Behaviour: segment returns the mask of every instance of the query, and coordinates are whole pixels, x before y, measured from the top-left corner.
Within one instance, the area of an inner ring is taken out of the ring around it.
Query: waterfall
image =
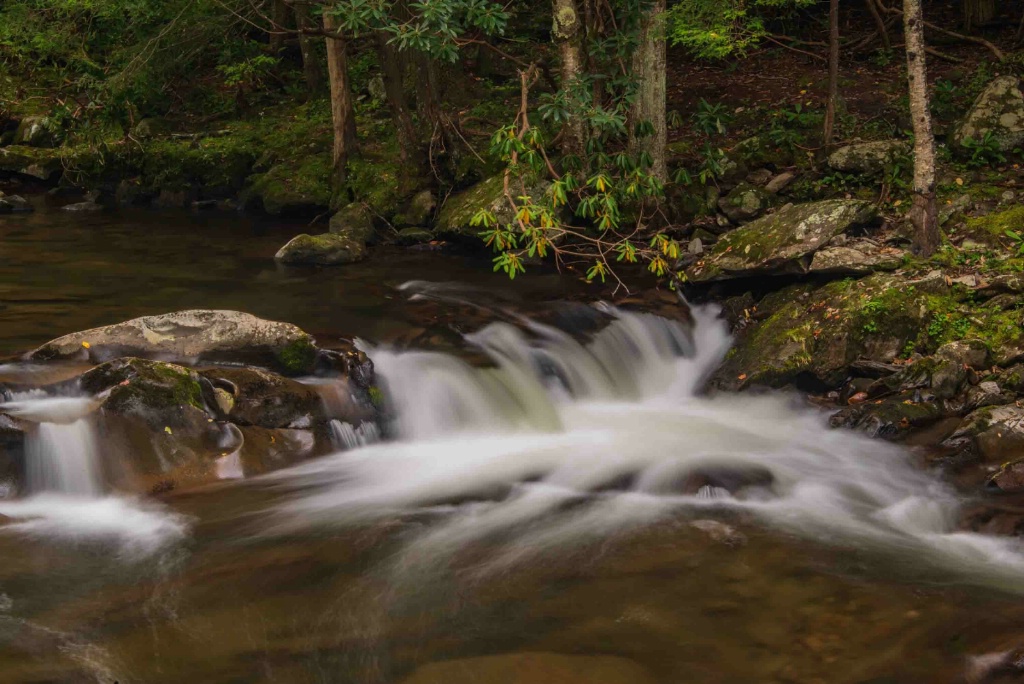
[[[960,498],[954,490],[915,466],[902,448],[827,426],[827,415],[786,394],[701,394],[702,386],[728,350],[730,338],[716,308],[695,306],[689,323],[604,307],[603,312],[614,319],[596,334],[581,338],[538,322],[494,323],[465,338],[490,360],[483,367],[443,353],[368,348],[394,416],[397,441],[362,444],[347,433],[341,439],[350,450],[274,475],[292,480],[300,493],[277,509],[279,525],[347,524],[424,509],[441,514],[415,545],[426,558],[437,558],[475,540],[501,535],[507,543],[507,559],[523,559],[553,548],[678,515],[709,515],[739,510],[772,526],[831,543],[873,547],[971,574],[974,581],[1024,575],[1024,557],[1014,540],[956,532]]]
[[[103,484],[95,435],[88,418],[81,418],[69,424],[42,423],[28,436],[26,444],[27,483],[29,493],[53,492],[90,497],[100,496],[103,492]]]

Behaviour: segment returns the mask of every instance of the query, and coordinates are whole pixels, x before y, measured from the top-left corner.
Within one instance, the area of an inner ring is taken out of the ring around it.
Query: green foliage
[[[742,55],[755,46],[768,34],[765,24],[767,19],[786,15],[813,4],[812,0],[690,0],[672,5],[667,12],[668,38],[672,44],[683,47],[700,59],[719,60],[735,55]]]
[[[966,137],[961,143],[970,156],[966,162],[969,167],[977,168],[1006,162],[1006,158],[1002,153],[998,141],[994,138],[993,133],[989,129],[980,140],[975,140],[971,137]]]
[[[731,117],[723,103],[711,104],[702,98],[693,117],[694,125],[697,130],[707,136],[726,135],[727,127],[731,122]]]

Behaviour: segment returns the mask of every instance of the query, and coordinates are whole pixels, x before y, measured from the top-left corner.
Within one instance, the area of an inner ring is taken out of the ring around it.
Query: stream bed
[[[1024,553],[1015,541],[955,532],[962,495],[918,467],[914,452],[826,427],[828,417],[790,394],[701,397],[695,390],[728,349],[729,338],[713,307],[695,308],[691,323],[595,304],[591,309],[612,322],[583,337],[550,323],[550,302],[587,296],[576,279],[539,272],[507,283],[477,259],[393,248],[377,248],[369,261],[336,269],[282,268],[271,259],[276,248],[303,227],[217,214],[131,212],[72,215],[41,205],[34,214],[0,216],[0,355],[21,353],[59,335],[140,316],[191,308],[234,309],[299,325],[325,344],[357,337],[376,365],[394,418],[386,440],[367,434],[346,441],[352,448],[265,475],[140,498],[105,491],[91,465],[120,457],[86,421],[89,399],[22,398],[16,409],[48,415],[27,455],[43,469],[35,476],[58,489],[0,504],[0,682],[250,682],[387,684],[777,682],[781,683],[1010,682],[989,665],[1024,643]],[[486,312],[477,325],[451,314],[466,307]],[[3,372],[24,376],[31,369],[15,360]]]

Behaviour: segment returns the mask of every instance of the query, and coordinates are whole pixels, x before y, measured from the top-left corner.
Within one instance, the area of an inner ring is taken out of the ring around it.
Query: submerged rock
[[[1024,143],[1024,97],[1019,86],[1019,79],[1015,76],[1008,75],[995,78],[977,98],[961,124],[955,130],[952,137],[953,147],[969,153],[967,140],[979,143],[987,136],[994,141],[1000,151],[1008,152]]]
[[[246,313],[220,310],[187,310],[161,315],[140,317],[125,322],[70,334],[50,341],[29,354],[33,360],[79,359],[101,362],[124,356],[135,356],[156,359],[172,359],[190,362],[237,362],[264,363],[294,374],[309,372],[315,364],[316,354],[313,338],[292,324],[261,319]]]
[[[726,234],[717,242],[707,257],[686,270],[691,282],[704,282],[743,277],[801,273],[809,272],[813,254],[835,237],[853,228],[871,223],[878,218],[877,210],[871,203],[858,200],[829,200],[821,202],[789,206]]]
[[[286,263],[324,265],[341,265],[358,262],[366,258],[368,253],[364,242],[346,235],[327,233],[318,235],[300,234],[283,246],[275,255],[276,260]]]
[[[428,663],[416,669],[402,684],[478,684],[482,682],[501,684],[652,684],[656,679],[635,661],[615,656],[566,655],[541,652],[521,652]]]
[[[64,205],[61,209],[63,211],[80,213],[81,212],[90,212],[99,211],[103,209],[101,205],[93,201],[85,201],[81,202]]]
[[[24,198],[18,195],[5,195],[0,192],[0,213],[31,212],[35,210],[30,202]]]
[[[828,161],[829,167],[838,171],[870,175],[883,173],[886,166],[894,162],[898,157],[909,153],[909,148],[906,142],[898,140],[882,140],[848,145],[838,149],[829,156]]]

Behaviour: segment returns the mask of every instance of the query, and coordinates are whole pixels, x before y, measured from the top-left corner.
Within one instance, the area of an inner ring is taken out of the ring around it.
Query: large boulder
[[[858,200],[827,200],[821,202],[788,206],[773,214],[759,219],[726,234],[718,241],[706,258],[689,267],[686,274],[691,282],[704,282],[744,277],[786,274],[801,274],[809,272],[813,254],[835,237],[853,228],[866,225],[878,219],[878,211],[872,203]]]
[[[435,229],[436,233],[476,238],[484,228],[471,225],[472,219],[481,210],[489,211],[500,225],[510,224],[514,218],[514,212],[504,192],[504,175],[498,174],[466,190],[448,198],[439,212]],[[533,202],[541,203],[551,183],[544,181],[527,186],[526,192]],[[510,193],[516,199],[524,192],[513,178]]]
[[[421,227],[429,225],[430,220],[434,213],[437,203],[436,195],[430,190],[422,190],[411,197],[403,211],[394,217],[394,225],[398,227]]]
[[[347,235],[331,233],[316,235],[300,234],[284,245],[275,255],[275,259],[284,263],[324,265],[341,265],[358,262],[366,258],[368,253],[364,242]]]
[[[850,364],[860,360],[887,363],[902,353],[908,342],[915,340],[929,319],[927,293],[908,287],[897,275],[878,273],[858,281],[835,281],[815,290],[810,284],[794,285],[767,296],[757,304],[755,319],[738,333],[736,345],[714,377],[713,384],[724,389],[738,389],[754,384],[779,387],[797,382],[813,389],[838,387],[849,374]]]
[[[723,197],[718,200],[718,209],[734,223],[745,223],[762,215],[769,208],[771,201],[771,195],[766,190],[745,182],[739,184]]]
[[[53,147],[61,142],[59,132],[52,126],[48,117],[42,116],[27,116],[22,119],[14,133],[13,144],[34,147]]]
[[[375,235],[372,215],[367,207],[362,203],[353,202],[341,209],[332,216],[329,222],[329,233],[347,237],[354,241],[364,243],[371,242]]]
[[[328,183],[322,181],[323,177],[321,168],[324,164],[316,165],[319,155],[312,155],[311,159],[306,160],[298,166],[290,163],[282,163],[274,166],[264,173],[254,176],[252,186],[243,194],[243,205],[261,207],[267,213],[273,215],[314,215],[323,211],[331,204],[331,191]],[[326,170],[331,167],[326,163]]]
[[[199,376],[195,371],[176,364],[137,358],[128,357],[102,364],[82,375],[78,380],[81,389],[92,394],[107,394],[101,407],[104,412],[140,419],[153,429],[158,431],[168,428],[197,427],[204,428],[212,414],[207,409]]]
[[[878,271],[890,271],[899,268],[902,264],[905,252],[896,248],[882,246],[871,240],[863,239],[846,241],[840,245],[829,245],[814,253],[809,269],[809,273],[816,273],[846,275],[863,275]]]
[[[8,147],[0,147],[0,172],[12,173],[26,176],[45,181],[51,181],[57,178],[63,171],[64,166],[60,154],[56,150],[23,146],[10,146]]]
[[[986,462],[1003,463],[1012,459],[1018,459],[1024,451],[1024,408],[1013,404],[999,406],[989,406],[981,408],[968,415],[944,444],[951,447],[972,446],[975,452]]]
[[[870,175],[880,174],[899,157],[909,153],[909,147],[904,141],[894,140],[883,140],[847,145],[838,149],[829,156],[828,161],[829,167],[837,171]]]
[[[1024,143],[1024,97],[1019,86],[1019,80],[1016,76],[1006,75],[994,79],[978,97],[962,122],[953,133],[952,142],[955,149],[966,150],[965,142],[969,139],[978,142],[990,134],[1001,151],[1008,152]]]
[[[87,360],[96,363],[124,356],[136,356],[155,359],[171,359],[191,362],[235,362],[244,361],[272,366],[290,373],[305,373],[312,369],[316,360],[316,351],[312,337],[292,324],[261,319],[246,313],[220,310],[188,310],[166,314],[141,317],[120,323],[66,335],[45,344],[28,355],[35,360],[68,359]]]

